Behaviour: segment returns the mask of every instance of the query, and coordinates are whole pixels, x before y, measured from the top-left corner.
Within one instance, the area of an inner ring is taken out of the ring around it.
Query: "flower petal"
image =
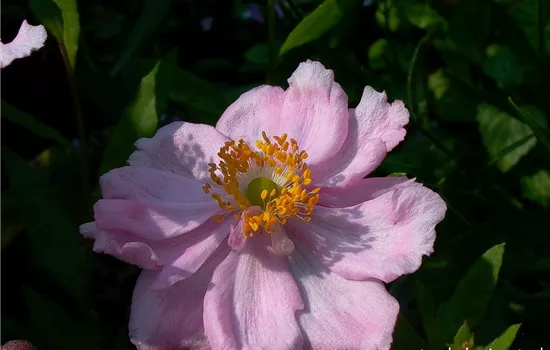
[[[374,280],[360,281],[352,281],[344,279],[326,268],[314,257],[306,252],[309,248],[298,245],[288,262],[304,298],[305,309],[299,315],[299,322],[305,338],[304,342],[309,343],[307,347],[317,350],[348,349],[389,349],[392,341],[392,335],[399,309],[399,304],[385,289],[382,283]]]
[[[262,138],[261,132],[265,131],[268,135],[273,136],[272,126],[278,119],[280,115],[284,96],[284,90],[279,87],[264,85],[255,88],[241,95],[234,103],[229,106],[220,118],[215,128],[235,141],[241,138],[253,145]]]
[[[17,35],[11,43],[6,44],[0,43],[0,68],[3,68],[9,65],[13,60],[29,56],[31,52],[42,48],[47,38],[47,34],[45,29],[42,25],[34,26],[28,24],[26,20],[24,20]]]
[[[277,134],[287,133],[289,138],[294,138],[298,143],[300,149],[305,150],[309,156],[307,162],[313,174],[316,166],[336,154],[345,140],[348,130],[348,101],[347,96],[339,84],[334,81],[333,71],[325,68],[320,62],[308,61],[301,64],[288,80],[289,86],[285,93],[280,117],[277,121]]]
[[[378,167],[384,158],[387,152],[391,151],[399,142],[403,140],[406,133],[404,126],[408,123],[409,114],[402,101],[397,100],[390,104],[385,93],[379,93],[369,86],[364,89],[361,101],[355,110],[350,110],[349,131],[346,140],[338,153],[324,164],[323,168],[313,173],[312,180],[317,186],[332,187],[344,187],[357,180],[363,178]]]
[[[205,333],[212,348],[220,349],[302,349],[302,336],[295,317],[295,312],[303,307],[300,295],[288,268],[287,259],[268,252],[269,236],[259,235],[248,240],[240,252],[232,251],[214,272],[211,285],[205,296],[204,307],[204,317]]]
[[[152,201],[147,202],[116,199],[100,200],[94,205],[94,209],[97,228],[103,231],[119,231],[131,233],[149,240],[161,240],[183,234],[196,228],[217,213],[220,209],[214,201],[194,203],[180,203]]]
[[[213,271],[226,256],[229,249],[225,246],[217,252],[192,276],[175,284],[170,288],[162,290],[152,290],[152,285],[158,278],[158,272],[143,270],[135,286],[130,317],[130,338],[139,350],[156,350],[181,349],[189,347],[193,349],[202,349],[209,348],[204,336],[203,319],[203,298],[211,279]]]
[[[175,122],[159,129],[153,138],[140,138],[136,143],[137,150],[129,158],[129,165],[163,170],[201,181],[209,181],[208,163],[217,163],[219,150],[228,138],[209,125],[180,122]]]
[[[288,225],[296,237],[304,240],[326,266],[344,278],[356,280],[364,280],[370,278],[378,278],[385,282],[390,282],[401,275],[414,272],[419,268],[423,255],[428,255],[432,252],[435,238],[435,226],[444,218],[446,206],[443,200],[434,192],[417,183],[412,183],[398,187],[373,199],[354,206],[343,208],[328,208],[320,206],[316,207],[310,223],[294,221]]]
[[[100,178],[101,191],[104,199],[130,199],[144,201],[153,200],[172,202],[204,202],[208,201],[213,202],[212,198],[204,193],[202,189],[202,183],[186,177],[160,170],[148,168],[126,166],[109,171]]]
[[[320,205],[331,207],[339,207],[339,208],[352,206],[375,198],[387,192],[392,190],[397,186],[401,186],[414,181],[414,179],[409,179],[403,176],[390,176],[386,177],[381,177],[361,179],[343,188],[321,188],[320,192]]]

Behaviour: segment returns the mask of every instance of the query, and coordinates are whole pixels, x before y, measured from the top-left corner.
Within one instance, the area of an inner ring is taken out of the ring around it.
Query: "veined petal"
[[[392,335],[399,309],[399,304],[385,289],[382,283],[374,280],[360,281],[352,281],[344,279],[326,268],[313,256],[307,252],[309,248],[298,244],[289,261],[292,273],[297,282],[304,300],[305,307],[303,312],[299,312],[299,322],[305,338],[306,348],[317,350],[350,349],[389,349],[392,341]]]
[[[183,234],[196,228],[218,212],[219,208],[215,201],[194,203],[182,203],[151,201],[136,201],[120,199],[98,200],[94,206],[94,210],[97,228],[102,231],[118,231],[130,233],[152,241],[165,239]]]
[[[47,37],[46,29],[41,25],[35,26],[28,24],[26,20],[24,20],[17,35],[12,42],[6,44],[0,43],[0,68],[3,68],[9,65],[13,60],[29,56],[32,52],[43,47]]]
[[[127,199],[143,201],[189,202],[211,202],[212,198],[204,193],[202,189],[203,183],[190,178],[165,171],[155,169],[147,168],[126,166],[121,168],[114,169],[100,177],[100,182],[102,195],[104,199]]]
[[[137,150],[129,157],[129,165],[134,166],[152,168],[167,171],[201,181],[209,181],[208,164],[216,162],[218,158],[217,154],[228,138],[212,127],[207,125],[182,122],[175,122],[159,129],[153,138],[140,138],[136,143]]]
[[[296,237],[302,239],[326,266],[344,278],[356,280],[365,280],[369,278],[377,278],[385,282],[390,282],[401,275],[414,272],[419,268],[423,255],[428,255],[432,252],[435,238],[435,226],[444,218],[446,206],[443,200],[434,192],[417,183],[410,183],[406,185],[400,186],[373,199],[354,206],[343,208],[329,208],[320,206],[316,208],[311,221],[307,223],[294,221],[288,225]]]
[[[177,282],[170,288],[159,290],[153,290],[152,285],[158,278],[159,272],[151,271],[143,271],[140,276],[135,286],[130,317],[130,338],[139,350],[165,350],[189,348],[194,349],[205,349],[209,348],[204,336],[203,317],[203,300],[214,270],[225,257],[229,249],[225,246],[220,248],[197,272],[187,279]]]
[[[268,135],[272,135],[274,131],[272,127],[277,125],[277,120],[279,119],[284,96],[284,90],[279,87],[265,85],[260,86],[242,94],[234,103],[229,106],[217,122],[216,129],[235,140],[243,139],[248,142],[254,144],[257,140],[261,140],[262,136],[261,132],[265,131]]]
[[[302,336],[295,317],[295,311],[303,308],[302,300],[295,283],[288,269],[287,259],[268,252],[269,237],[260,235],[247,240],[241,251],[232,251],[214,272],[211,284],[205,296],[204,309],[204,318],[205,332],[212,349],[302,349]]]
[[[308,61],[300,64],[288,81],[290,86],[285,93],[281,113],[276,130],[278,135],[285,133],[296,140],[300,148],[306,150],[309,156],[306,162],[315,174],[315,167],[331,157],[340,149],[347,135],[348,129],[348,101],[347,96],[339,84],[334,81],[334,72],[325,68],[320,62]]]

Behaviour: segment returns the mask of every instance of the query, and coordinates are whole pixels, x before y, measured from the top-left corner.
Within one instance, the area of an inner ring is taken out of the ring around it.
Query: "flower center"
[[[253,236],[255,232],[260,232],[264,231],[270,234],[275,232],[274,227],[276,223],[285,224],[288,219],[298,219],[309,222],[314,207],[319,200],[319,188],[309,189],[303,187],[311,185],[311,171],[304,161],[308,156],[304,150],[300,151],[297,142],[291,138],[287,140],[287,134],[270,138],[262,131],[263,140],[256,141],[255,149],[251,148],[244,140],[228,141],[221,147],[218,155],[221,159],[218,164],[210,163],[209,170],[212,183],[208,183],[202,187],[204,192],[210,195],[226,213],[215,217],[216,221],[223,222],[225,215],[232,213],[237,220],[241,217],[237,211],[243,211],[244,231],[247,236]],[[251,207],[260,207],[261,210],[245,211]]]

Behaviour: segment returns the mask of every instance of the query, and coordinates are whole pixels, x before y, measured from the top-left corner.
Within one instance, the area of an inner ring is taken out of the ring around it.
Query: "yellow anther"
[[[277,191],[275,190],[277,189],[273,189],[270,193],[270,197],[274,197]]]
[[[263,190],[261,193],[261,199],[264,200],[265,200],[266,196],[267,198],[268,192],[267,190]]]
[[[223,223],[224,219],[223,217],[219,215],[215,215],[213,218],[216,222],[221,223]]]

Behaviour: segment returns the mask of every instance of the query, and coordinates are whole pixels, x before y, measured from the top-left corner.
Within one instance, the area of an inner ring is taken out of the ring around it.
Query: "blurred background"
[[[492,349],[537,349],[550,346],[548,331],[550,308],[550,142],[548,127],[550,108],[550,2],[546,0],[278,0],[263,1],[225,0],[3,0],[1,6],[1,33],[4,44],[14,38],[23,20],[47,26],[49,36],[44,48],[2,70],[2,148],[1,241],[2,247],[1,342],[25,338],[41,349],[132,349],[127,330],[132,291],[139,269],[107,256],[91,253],[92,242],[80,238],[77,225],[92,220],[91,205],[99,198],[98,177],[112,168],[124,165],[136,138],[153,135],[157,128],[178,119],[214,125],[224,109],[244,91],[267,82],[283,86],[300,61],[316,59],[335,71],[335,77],[349,95],[350,106],[357,106],[365,84],[387,92],[390,99],[403,99],[411,113],[406,140],[389,155],[374,175],[381,176],[403,173],[440,193],[449,206],[447,218],[438,226],[435,250],[418,272],[401,278],[387,286],[402,306],[394,341],[393,349],[439,349],[447,343],[457,350],[466,344],[484,347],[500,336]]]

